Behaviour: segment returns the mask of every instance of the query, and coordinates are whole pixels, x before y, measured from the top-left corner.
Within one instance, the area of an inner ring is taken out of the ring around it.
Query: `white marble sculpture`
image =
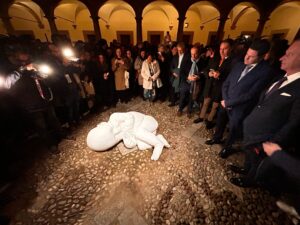
[[[157,135],[156,132],[158,127],[158,123],[153,117],[137,112],[127,112],[125,113],[113,113],[109,118],[108,122],[102,122],[99,124],[88,133],[87,139],[87,143],[88,147],[95,151],[104,151],[109,149],[121,141],[123,141],[126,148],[133,148],[137,146],[139,150],[143,150],[148,149],[154,147],[153,153],[150,160],[158,160],[165,145],[169,149],[170,145],[162,135]]]

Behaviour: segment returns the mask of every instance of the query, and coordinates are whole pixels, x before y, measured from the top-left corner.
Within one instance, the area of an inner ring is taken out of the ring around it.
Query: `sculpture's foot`
[[[158,135],[157,136],[162,143],[163,143],[165,147],[170,148],[171,147],[167,140],[160,134]]]
[[[161,145],[157,146],[159,145],[155,146],[154,151],[153,149],[153,153],[151,157],[151,160],[155,160],[154,161],[158,160],[161,154],[163,149],[163,145]]]

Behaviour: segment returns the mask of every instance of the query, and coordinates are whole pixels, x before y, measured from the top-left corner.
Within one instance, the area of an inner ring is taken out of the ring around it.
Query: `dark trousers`
[[[231,110],[227,110],[222,107],[220,107],[217,115],[217,119],[216,130],[214,134],[213,138],[217,140],[222,140],[227,124],[228,122],[229,124],[229,131],[224,147],[231,147],[238,138],[241,138],[242,134],[242,119],[241,117],[233,116],[233,112]]]
[[[247,174],[245,177],[248,183],[249,182],[251,184],[255,184],[255,177],[258,169],[262,161],[266,158],[266,154],[264,152],[261,144],[254,144],[256,145],[246,146],[244,149],[245,153],[245,157],[244,166],[245,170],[249,172]]]
[[[62,137],[62,132],[60,124],[55,114],[55,112],[52,106],[50,106],[41,111],[33,112],[30,113],[30,118],[33,124],[36,131],[40,137],[47,147],[49,147],[53,145],[57,145],[60,140]]]
[[[171,86],[170,85],[169,94],[169,101],[173,104],[175,104],[178,99],[178,97],[179,93],[175,92],[175,88]]]
[[[289,193],[300,196],[300,180],[297,180],[290,178],[288,174],[280,168],[274,165],[270,158],[268,157],[267,157],[263,159],[258,168],[255,177],[255,181],[267,189],[272,193],[276,195],[283,193]],[[299,200],[299,204],[300,206],[300,202]]]
[[[192,95],[190,92],[190,84],[183,82],[180,87],[180,94],[179,107],[179,111],[184,111],[182,110],[186,107],[184,106],[188,106],[188,112],[191,113],[192,111],[193,102]]]
[[[124,101],[126,104],[129,100],[129,94],[128,90],[120,90],[116,91],[116,101],[120,100],[123,104]]]

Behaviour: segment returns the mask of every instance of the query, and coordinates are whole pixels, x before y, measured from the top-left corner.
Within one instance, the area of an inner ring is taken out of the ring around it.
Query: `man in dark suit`
[[[206,116],[209,107],[212,102],[212,106],[206,121],[206,128],[209,129],[213,128],[215,124],[213,121],[219,107],[220,103],[222,99],[222,86],[224,82],[228,76],[232,68],[232,58],[231,56],[232,42],[231,38],[226,40],[222,41],[220,45],[219,50],[220,57],[212,51],[213,52],[212,56],[209,61],[207,67],[204,71],[205,76],[206,76],[203,94],[204,98],[203,104],[201,110],[199,117],[193,123],[198,123],[203,121]]]
[[[268,190],[272,193],[278,196],[281,194],[286,193],[288,194],[288,202],[282,204],[288,204],[292,205],[288,208],[294,207],[294,215],[296,212],[300,213],[300,158],[284,149],[281,148],[278,144],[270,142],[264,142],[263,145],[263,149],[267,156],[262,162],[257,171],[255,179],[260,185]],[[281,208],[282,203],[276,203]],[[295,216],[297,216],[299,220],[300,218],[299,214]],[[284,207],[283,210],[288,207]]]
[[[234,152],[232,146],[237,139],[242,137],[242,122],[244,119],[251,111],[257,102],[260,93],[265,87],[270,79],[270,75],[271,69],[267,63],[263,60],[264,56],[268,51],[270,47],[269,41],[263,40],[256,40],[250,46],[244,59],[244,63],[240,62],[234,67],[225,81],[222,88],[222,95],[223,99],[221,102],[222,106],[218,114],[216,130],[212,139],[207,141],[206,144],[213,144],[221,142],[226,125],[229,119],[229,133],[224,147],[219,154],[224,159]]]
[[[261,143],[268,141],[275,143],[283,147],[284,149],[289,150],[295,147],[295,140],[299,139],[299,134],[295,131],[299,130],[300,124],[300,51],[300,40],[296,40],[288,49],[285,55],[280,59],[281,63],[281,69],[286,70],[286,75],[282,78],[274,83],[263,92],[257,105],[254,109],[244,121],[244,140],[246,155],[244,166],[244,168],[240,168],[237,172],[242,172],[247,175],[243,177],[233,178],[229,181],[238,186],[245,187],[255,185],[254,177],[261,161],[266,157],[265,153],[263,152]]]
[[[172,59],[170,71],[171,71],[171,76],[170,81],[171,85],[170,92],[170,102],[169,107],[175,106],[175,103],[177,99],[178,99],[177,94],[179,94],[180,77],[179,78],[180,73],[180,69],[183,67],[181,66],[187,64],[188,60],[190,60],[190,58],[189,54],[185,52],[185,44],[181,42],[177,44],[177,48],[178,54],[173,57]]]
[[[191,57],[186,63],[182,65],[182,67],[180,70],[180,97],[179,108],[177,114],[177,116],[182,116],[183,110],[187,104],[188,106],[187,114],[188,118],[191,118],[192,108],[194,100],[198,97],[198,94],[200,90],[200,79],[201,73],[200,73],[204,66],[204,62],[200,59],[199,49],[197,47],[193,47],[191,50]]]

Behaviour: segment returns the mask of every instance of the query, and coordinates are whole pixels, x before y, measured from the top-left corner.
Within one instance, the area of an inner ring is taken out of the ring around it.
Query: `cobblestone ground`
[[[166,103],[156,103],[152,105],[148,102],[135,100],[127,104],[118,104],[117,108],[111,109],[94,116],[90,116],[74,133],[76,140],[64,140],[60,145],[61,153],[57,155],[48,155],[35,161],[11,190],[15,199],[10,206],[14,212],[14,217],[11,224],[20,225],[72,224],[77,225],[111,225],[178,224],[239,224],[243,225],[264,224],[291,224],[285,215],[275,207],[275,200],[265,192],[259,189],[240,189],[230,184],[227,180],[232,174],[227,170],[226,165],[231,162],[238,162],[241,156],[233,156],[226,160],[222,160],[217,156],[220,146],[207,147],[203,144],[204,140],[211,136],[201,124],[196,126],[184,114],[181,118],[176,117],[176,108],[169,108]],[[163,134],[171,145],[171,149],[165,149],[158,161],[150,161],[152,150],[141,151],[137,150],[128,154],[122,155],[117,147],[107,152],[94,152],[88,149],[85,142],[88,131],[101,121],[107,121],[110,114],[116,112],[137,111],[151,115],[159,121],[159,133]]]

